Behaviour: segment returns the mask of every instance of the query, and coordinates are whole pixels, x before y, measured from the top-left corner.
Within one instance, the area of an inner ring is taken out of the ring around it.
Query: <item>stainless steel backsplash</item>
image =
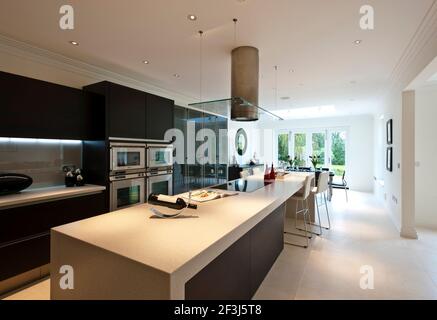
[[[39,188],[60,185],[64,185],[64,174],[61,168],[65,165],[74,165],[81,168],[82,143],[78,142],[77,143],[57,141],[32,140],[12,141],[15,139],[10,139],[0,138],[0,172],[17,173],[25,174],[33,178],[34,182],[31,188]]]

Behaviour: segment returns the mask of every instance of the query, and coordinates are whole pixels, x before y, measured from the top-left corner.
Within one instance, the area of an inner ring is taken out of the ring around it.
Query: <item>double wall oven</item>
[[[171,195],[173,194],[173,153],[174,149],[173,145],[147,144],[147,160],[146,173],[147,177],[146,190],[147,199],[151,193]]]
[[[119,142],[110,142],[110,210],[113,211],[145,203],[151,193],[155,193],[173,195],[173,146],[165,144],[155,144]]]

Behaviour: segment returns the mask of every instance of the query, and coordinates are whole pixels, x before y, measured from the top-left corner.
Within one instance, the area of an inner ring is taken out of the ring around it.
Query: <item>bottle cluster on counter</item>
[[[275,180],[276,178],[276,171],[275,173],[273,162],[270,169],[269,168],[267,164],[266,167],[264,175],[264,181],[269,182],[271,182]]]

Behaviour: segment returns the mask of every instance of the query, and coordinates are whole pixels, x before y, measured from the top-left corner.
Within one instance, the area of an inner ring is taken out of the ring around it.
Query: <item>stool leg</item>
[[[325,205],[327,216],[328,221],[328,225],[329,227],[327,228],[328,230],[331,229],[331,225],[330,220],[329,212],[327,204],[326,193],[323,194],[324,198]]]
[[[320,213],[317,194],[315,195],[316,201],[317,212],[319,224],[318,226],[319,226],[320,235],[322,235],[322,231],[321,222]]]
[[[306,248],[309,246],[309,242],[308,231],[307,226],[306,217],[309,211],[307,209],[306,213],[305,211],[303,215],[304,223],[305,232],[306,240],[306,245],[305,249]]]
[[[306,215],[308,214],[309,210],[307,208],[304,208],[304,204],[303,200],[297,200],[296,203],[295,223],[295,227],[298,231],[302,229],[297,228],[297,216],[299,209],[299,202],[297,201],[302,201],[302,207],[301,212],[303,212],[305,231],[305,235],[301,234],[289,232],[284,230],[284,234],[295,235],[295,236],[304,237],[306,238],[306,245],[295,244],[284,240],[284,244],[295,246],[299,247],[308,248],[309,243],[309,239],[311,239],[313,235],[309,234],[308,236],[308,233],[306,219]]]
[[[305,199],[306,205],[306,209],[308,216],[308,225],[310,226],[310,230],[308,232],[311,236],[308,238],[312,239],[312,234],[314,234],[318,236],[321,236],[322,234],[322,230],[320,224],[321,223],[320,216],[317,199],[317,195],[315,195],[317,211],[319,222],[319,224],[318,224],[311,222],[309,215],[309,208],[308,199],[309,198]],[[313,231],[313,226],[319,227],[320,229],[320,233]],[[305,231],[305,230],[301,228],[297,228],[298,230]],[[303,199],[302,202],[304,201]]]

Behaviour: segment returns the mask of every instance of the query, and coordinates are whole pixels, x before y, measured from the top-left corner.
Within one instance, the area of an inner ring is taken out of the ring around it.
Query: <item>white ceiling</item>
[[[234,46],[233,17],[239,18],[237,45],[253,45],[260,49],[260,105],[272,110],[330,105],[336,105],[336,115],[358,114],[376,112],[379,99],[388,85],[390,77],[395,67],[434,0],[268,0],[136,0],[118,1],[114,0],[70,1],[75,10],[75,31],[63,31],[58,26],[60,5],[65,1],[51,0],[38,1],[18,0],[1,0],[0,5],[0,34],[143,81],[192,97],[194,103],[199,97],[199,41],[198,30],[204,30],[203,55],[203,100],[230,97],[230,51]],[[364,4],[371,4],[375,10],[375,31],[364,31],[359,28],[359,7]],[[290,100],[279,99],[275,107],[275,65],[278,66],[278,97],[289,96]],[[187,14],[196,14],[199,19],[194,22],[188,21]],[[81,44],[77,47],[69,44],[70,39],[77,41]],[[356,39],[362,40],[361,46],[353,44]],[[141,62],[145,59],[151,61],[147,66]],[[173,77],[174,73],[181,74],[180,78]]]

